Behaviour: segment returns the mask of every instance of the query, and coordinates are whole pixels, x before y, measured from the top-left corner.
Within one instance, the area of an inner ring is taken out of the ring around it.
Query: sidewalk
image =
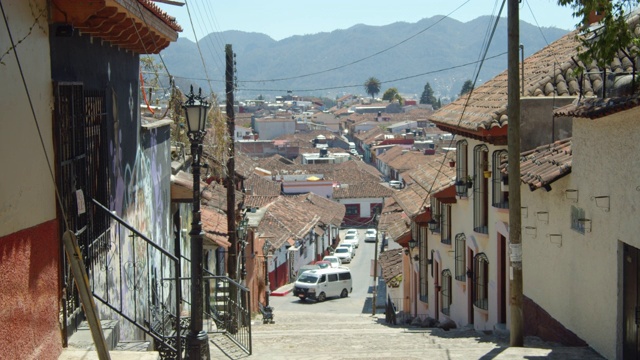
[[[285,296],[291,293],[293,289],[294,285],[293,283],[288,283],[290,284],[285,284],[285,285],[275,290],[270,293],[270,296]]]

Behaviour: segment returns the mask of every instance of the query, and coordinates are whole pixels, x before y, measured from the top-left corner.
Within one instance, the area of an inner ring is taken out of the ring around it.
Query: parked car
[[[334,256],[338,258],[341,262],[342,263],[350,263],[352,258],[352,253],[350,249],[351,248],[343,247],[340,246],[336,248],[334,252]]]
[[[389,185],[391,188],[400,189],[404,186],[403,185],[402,181],[395,180],[391,180],[390,182],[389,180]]]
[[[331,267],[331,263],[328,261],[318,261],[314,264],[316,265],[321,269],[323,269]]]
[[[357,229],[349,228],[350,229],[346,229],[346,231],[345,235],[353,235],[358,236],[358,231]]]
[[[302,301],[308,298],[317,300],[319,303],[329,297],[338,296],[345,299],[352,290],[352,280],[350,270],[346,268],[327,268],[307,271],[294,283],[293,295],[297,297]]]
[[[376,240],[377,230],[372,228],[368,229],[367,228],[365,235],[365,242],[375,242]]]
[[[342,264],[341,260],[338,257],[334,256],[325,256],[324,258],[323,256],[323,261],[327,261],[330,263],[330,267],[335,268],[340,267]]]
[[[349,234],[350,235],[346,235],[342,242],[344,244],[349,244],[354,246],[354,248],[357,248],[359,245],[359,240],[357,235]]]
[[[352,258],[355,257],[356,253],[356,249],[354,245],[349,243],[343,243],[339,245],[338,248],[343,247],[347,248],[351,251],[352,255]]]

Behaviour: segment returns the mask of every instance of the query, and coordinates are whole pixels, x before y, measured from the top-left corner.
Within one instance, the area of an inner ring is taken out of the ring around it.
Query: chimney
[[[588,24],[586,25],[593,25],[591,24],[599,23],[604,17],[604,13],[600,12],[594,10],[589,13],[587,17]]]

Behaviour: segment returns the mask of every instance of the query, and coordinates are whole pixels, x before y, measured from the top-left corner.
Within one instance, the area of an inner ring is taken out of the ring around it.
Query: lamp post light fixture
[[[196,96],[193,92],[192,86],[187,101],[182,104],[185,113],[188,130],[188,134],[191,144],[193,188],[192,229],[190,233],[190,247],[191,261],[190,265],[191,275],[191,303],[190,330],[187,336],[187,354],[189,359],[210,359],[207,333],[203,329],[204,300],[203,261],[203,235],[200,208],[200,176],[202,145],[203,138],[206,133],[205,127],[207,115],[210,104],[203,98],[201,88]]]
[[[408,241],[408,246],[409,244],[410,249],[414,249],[417,245],[417,241],[413,238]]]
[[[266,240],[265,241],[262,248],[263,252],[264,261],[265,283],[265,308],[269,308],[270,285],[269,279],[268,264],[268,254],[271,247],[270,241]]]
[[[438,229],[439,222],[434,219],[430,219],[432,220],[429,220],[427,224],[428,224],[428,228],[432,234]]]

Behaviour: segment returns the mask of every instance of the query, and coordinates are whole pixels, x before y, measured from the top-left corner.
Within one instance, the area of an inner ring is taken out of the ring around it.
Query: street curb
[[[273,292],[269,295],[274,296],[285,296],[291,293],[292,289],[288,289],[290,290],[286,290],[278,292]]]

